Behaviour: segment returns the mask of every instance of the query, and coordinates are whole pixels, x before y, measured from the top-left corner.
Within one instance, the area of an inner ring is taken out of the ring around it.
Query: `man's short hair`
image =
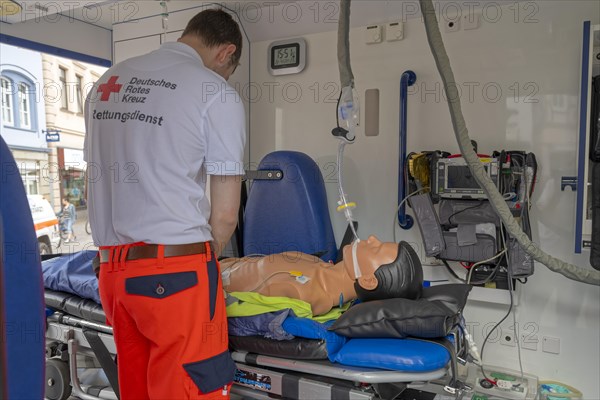
[[[231,65],[238,65],[241,56],[242,46],[242,35],[238,24],[230,14],[220,9],[208,9],[199,13],[190,20],[183,33],[182,36],[193,35],[199,36],[206,46],[211,47],[218,46],[224,44],[232,44],[237,47],[231,58]]]

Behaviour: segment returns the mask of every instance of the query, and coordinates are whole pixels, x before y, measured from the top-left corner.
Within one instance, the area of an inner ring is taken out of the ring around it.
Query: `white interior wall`
[[[588,265],[589,252],[579,256],[573,255],[574,241],[575,192],[560,192],[560,177],[576,175],[576,165],[579,111],[578,106],[583,21],[600,22],[600,3],[588,1],[540,1],[506,5],[498,19],[489,7],[480,29],[443,34],[455,74],[463,91],[463,109],[471,136],[478,141],[480,151],[489,152],[495,149],[520,149],[535,152],[540,166],[532,210],[533,239],[547,252],[577,265]],[[423,24],[419,18],[406,21],[404,41],[364,45],[362,29],[351,30],[352,65],[358,90],[363,100],[365,89],[379,88],[381,93],[380,136],[365,137],[361,128],[356,143],[347,147],[344,169],[344,186],[349,198],[359,204],[354,214],[360,224],[359,234],[363,236],[373,233],[386,240],[391,240],[394,214],[397,203],[399,82],[402,71],[410,69],[416,72],[418,83],[409,91],[408,150],[439,149],[458,152],[445,102],[441,92],[441,82],[427,44]],[[252,95],[250,161],[255,164],[268,152],[281,149],[302,151],[312,156],[320,166],[325,177],[336,237],[339,242],[345,227],[345,219],[334,211],[337,191],[334,167],[337,141],[329,134],[335,123],[335,103],[339,90],[335,31],[304,35],[308,45],[308,65],[303,73],[281,77],[270,76],[267,70],[267,50],[270,40],[252,43]],[[536,274],[518,290],[517,323],[524,333],[535,333],[540,341],[537,351],[522,350],[523,369],[542,378],[560,380],[582,390],[586,399],[600,399],[598,377],[600,373],[600,288],[572,282],[536,264]],[[485,332],[506,313],[507,306],[471,301],[465,312],[477,342],[481,345]],[[485,346],[485,362],[518,370],[517,348],[500,345],[498,339]],[[560,355],[541,352],[543,336],[560,338]],[[398,232],[398,237],[420,247],[420,236],[416,227],[411,230]],[[427,269],[427,276],[445,275],[439,267]],[[379,23],[401,17],[389,13]],[[353,11],[352,18],[360,18],[361,14]],[[510,318],[503,326],[513,326]],[[266,21],[262,29],[271,29]]]
[[[28,40],[42,44],[80,53],[104,60],[112,60],[112,31],[104,28],[92,25],[88,23],[73,19],[63,15],[45,15],[24,22],[11,24],[4,22],[0,23],[0,33]]]

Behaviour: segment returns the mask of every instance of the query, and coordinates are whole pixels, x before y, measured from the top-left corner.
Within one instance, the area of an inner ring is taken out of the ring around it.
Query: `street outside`
[[[94,246],[91,234],[86,233],[85,228],[88,218],[88,213],[86,208],[81,210],[77,210],[77,219],[73,226],[73,230],[76,237],[76,240],[72,242],[66,243],[62,240],[58,249],[54,248],[52,253],[61,253],[63,254],[72,253],[84,250],[97,250],[97,247]]]

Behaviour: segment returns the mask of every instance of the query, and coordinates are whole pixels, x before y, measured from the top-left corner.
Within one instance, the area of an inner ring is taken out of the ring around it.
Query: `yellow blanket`
[[[309,318],[319,322],[323,322],[336,319],[351,306],[350,302],[343,305],[343,307],[336,307],[325,314],[317,316],[313,316],[311,306],[309,303],[296,299],[284,297],[265,296],[252,292],[231,292],[229,295],[239,300],[232,303],[227,306],[227,317],[243,317],[278,311],[285,309],[291,309],[297,317]]]

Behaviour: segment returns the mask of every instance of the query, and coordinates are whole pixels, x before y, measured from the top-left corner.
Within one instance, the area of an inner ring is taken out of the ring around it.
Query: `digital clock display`
[[[303,38],[294,38],[271,43],[268,50],[268,68],[270,73],[275,76],[293,74],[302,72],[306,65],[307,54],[306,47],[307,49],[306,42]]]
[[[286,45],[273,46],[271,50],[272,54],[271,63],[271,67],[274,69],[286,68],[291,67],[297,67],[299,64],[299,51],[300,47],[298,43],[294,43]]]

